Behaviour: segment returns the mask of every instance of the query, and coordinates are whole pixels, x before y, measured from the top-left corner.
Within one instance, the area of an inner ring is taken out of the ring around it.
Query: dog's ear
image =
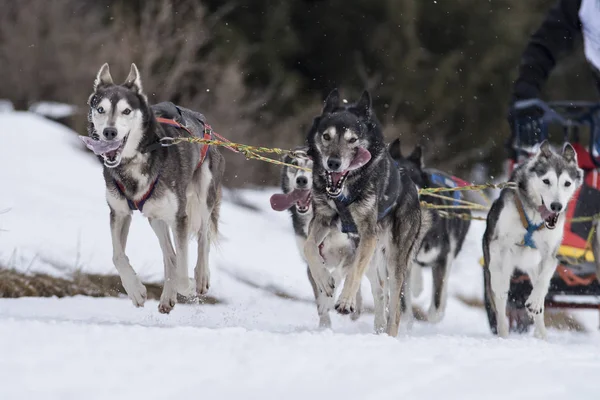
[[[101,67],[95,79],[93,88],[95,92],[99,87],[104,86],[112,85],[113,84],[113,80],[111,75],[110,72],[108,63],[104,63]]]
[[[421,146],[417,145],[414,149],[412,153],[408,156],[408,160],[416,164],[421,169],[422,169],[424,165],[423,160],[422,150]]]
[[[339,107],[340,99],[339,92],[337,88],[331,91],[327,97],[324,103],[324,107],[322,111],[323,115],[332,113],[335,109]]]
[[[569,163],[572,163],[577,164],[577,155],[575,150],[572,146],[572,145],[568,143],[564,146],[563,150],[562,155],[565,160]]]
[[[400,138],[396,138],[392,143],[390,143],[388,150],[391,156],[394,160],[398,160],[402,158],[400,142]]]
[[[138,94],[143,95],[143,91],[140,73],[136,65],[132,62],[130,71],[128,76],[123,84],[123,85],[132,89],[138,93]]]
[[[548,140],[544,140],[540,146],[540,150],[539,155],[542,157],[546,158],[550,158],[553,154],[553,152],[550,144]]]
[[[362,94],[358,101],[352,108],[354,113],[360,117],[358,118],[362,118],[366,120],[370,120],[371,114],[371,109],[372,103],[370,94],[366,89]]]

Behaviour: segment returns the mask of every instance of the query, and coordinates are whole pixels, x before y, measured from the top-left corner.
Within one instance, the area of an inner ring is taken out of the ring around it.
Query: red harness
[[[142,211],[144,204],[151,196],[157,184],[160,177],[160,173],[150,186],[148,191],[144,194],[140,200],[136,201],[128,198],[125,193],[125,188],[123,184],[115,179],[114,182],[119,192],[127,201],[129,207],[132,211],[137,210]],[[169,125],[187,131],[193,138],[194,134],[190,130],[173,119],[169,119],[160,117],[155,118],[159,123]],[[204,144],[200,152],[199,162],[196,167],[197,170],[202,164],[206,157],[209,146],[208,144]],[[203,139],[210,140],[212,130],[209,125],[205,125]]]

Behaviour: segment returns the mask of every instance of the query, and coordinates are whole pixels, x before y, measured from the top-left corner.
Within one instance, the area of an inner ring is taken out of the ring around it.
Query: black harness
[[[378,216],[377,221],[379,221],[389,214],[389,213],[396,204],[400,193],[400,178],[399,171],[395,173],[392,173],[385,192],[383,196],[378,203]],[[336,206],[342,226],[340,230],[344,233],[358,233],[357,227],[348,208],[358,197],[355,195],[346,196],[342,193],[336,197],[332,197]]]

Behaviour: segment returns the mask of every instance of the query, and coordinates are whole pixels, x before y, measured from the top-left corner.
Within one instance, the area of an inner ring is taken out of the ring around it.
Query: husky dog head
[[[281,187],[284,193],[271,196],[271,202],[272,208],[278,211],[282,211],[295,207],[297,214],[306,214],[310,211],[312,199],[311,193],[312,185],[312,172],[288,166],[282,167],[281,183]],[[310,158],[294,158],[287,155],[283,157],[283,162],[301,167],[312,169],[314,164]],[[307,147],[299,147],[294,150],[307,152]]]
[[[555,229],[560,213],[566,209],[569,201],[582,182],[584,172],[578,167],[576,152],[570,144],[566,144],[560,156],[553,151],[548,141],[544,141],[541,145],[538,153],[521,168],[516,169],[514,179],[518,185],[520,193],[526,202],[540,213],[548,229]]]
[[[336,197],[342,193],[347,178],[355,171],[367,164],[373,158],[379,157],[384,151],[383,135],[371,109],[371,96],[366,90],[355,104],[341,105],[338,90],[333,90],[327,98],[321,115],[315,119],[308,138],[309,146],[309,153],[315,162],[316,171],[324,174],[326,183],[326,191],[329,196]]]
[[[399,139],[395,139],[389,146],[388,150],[392,158],[398,167],[404,170],[417,187],[419,190],[425,186],[425,178],[423,170],[424,166],[422,151],[421,146],[417,146],[413,149],[412,153],[405,157],[401,154],[400,141]]]
[[[93,92],[89,98],[88,103],[90,107],[88,117],[89,122],[88,135],[92,138],[83,138],[86,145],[98,155],[102,156],[106,168],[114,168],[120,165],[122,161],[132,159],[137,154],[138,148],[144,132],[144,126],[149,119],[150,111],[146,97],[143,92],[140,75],[136,66],[132,63],[130,72],[124,83],[120,85],[114,84],[110,73],[108,64],[104,64],[100,69],[94,82]]]

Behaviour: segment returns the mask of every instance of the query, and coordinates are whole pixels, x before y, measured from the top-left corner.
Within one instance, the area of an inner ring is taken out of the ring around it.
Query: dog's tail
[[[420,224],[419,229],[417,233],[416,239],[413,245],[412,254],[413,252],[411,259],[414,260],[418,253],[424,239],[427,233],[432,226],[434,217],[432,210],[421,208]]]

